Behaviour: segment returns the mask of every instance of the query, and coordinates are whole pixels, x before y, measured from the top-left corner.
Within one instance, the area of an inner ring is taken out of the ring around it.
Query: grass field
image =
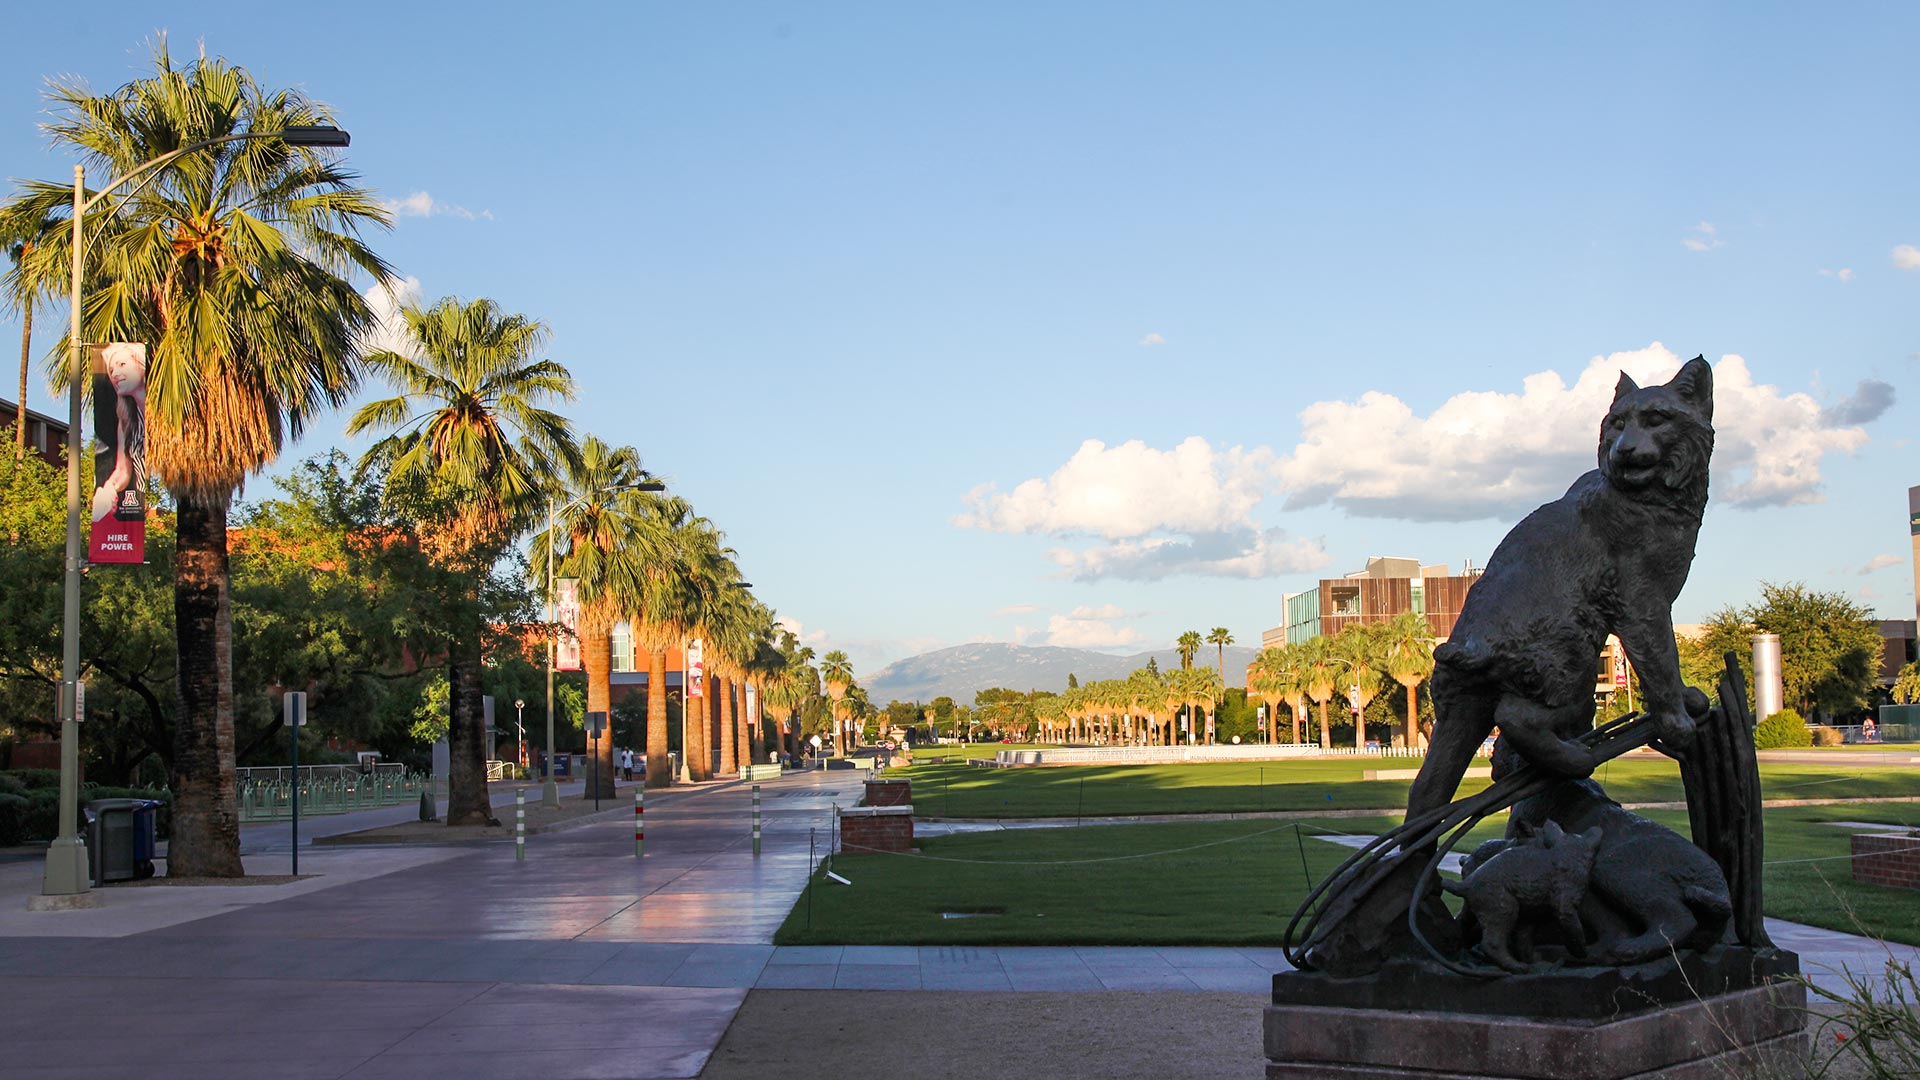
[[[921,817],[970,817],[989,820],[1011,817],[1103,817],[1173,813],[1241,813],[1314,809],[1378,809],[1392,812],[1404,806],[1410,780],[1362,780],[1366,769],[1412,769],[1418,760],[1340,758],[1205,765],[1068,765],[1043,769],[983,769],[969,765],[916,765],[886,773],[914,779],[914,806]],[[1823,798],[1920,797],[1920,770],[1848,766],[1843,759],[1834,765],[1761,764],[1761,786],[1767,799]],[[1664,803],[1683,800],[1679,766],[1664,757],[1637,757],[1607,762],[1595,776],[1613,797],[1624,803]],[[1487,787],[1487,778],[1469,778],[1458,790],[1462,797]]]
[[[1410,780],[1362,780],[1364,770],[1418,767],[1417,759],[1320,759],[1282,762],[1136,766],[1071,766],[1019,769],[990,769],[962,764],[928,765],[922,753],[920,763],[888,773],[913,779],[915,808],[921,817],[990,818],[1098,817],[1115,815],[1376,809],[1392,812],[1404,806]],[[1920,769],[1847,766],[1843,760],[1833,765],[1761,763],[1763,794],[1769,799],[1889,796],[1920,797]],[[1677,765],[1667,758],[1636,758],[1609,762],[1596,776],[1616,800],[1629,803],[1681,801],[1684,797]],[[1479,777],[1462,783],[1461,795],[1483,789],[1490,781]]]
[[[923,839],[920,856],[836,855],[833,868],[854,883],[850,888],[817,877],[810,898],[804,894],[775,937],[778,944],[1077,945],[1276,945],[1305,891],[1352,852],[1312,836],[1333,831],[1376,834],[1399,823],[1396,816],[1290,821],[1271,819],[1010,830]],[[1920,826],[1920,804],[1859,804],[1767,810],[1766,911],[1775,917],[1920,945],[1920,893],[1854,884],[1848,871],[1849,830],[1822,823],[1846,820]],[[1685,811],[1654,811],[1647,814],[1686,835]],[[1460,850],[1500,833],[1504,820],[1487,822]],[[944,913],[987,914],[991,917],[948,919]]]

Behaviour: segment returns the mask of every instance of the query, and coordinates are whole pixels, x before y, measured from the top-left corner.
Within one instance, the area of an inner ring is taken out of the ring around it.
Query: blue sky
[[[61,179],[71,167],[36,131],[44,77],[76,73],[104,90],[138,75],[156,30],[332,103],[355,138],[348,160],[403,213],[378,247],[427,297],[487,295],[552,325],[552,353],[578,376],[580,430],[630,445],[727,532],[760,596],[865,671],[924,648],[984,639],[1141,649],[1220,624],[1248,643],[1279,619],[1281,595],[1384,554],[1483,562],[1510,523],[1591,466],[1594,432],[1618,368],[1653,378],[1698,352],[1717,364],[1721,387],[1715,496],[1679,621],[1753,599],[1763,578],[1846,591],[1893,619],[1915,614],[1905,518],[1920,365],[1920,155],[1912,93],[1920,13],[1907,6],[1506,6],[641,4],[619,11],[524,5],[283,7],[93,3],[82,9],[28,8],[8,21],[22,43],[0,79],[0,173]],[[293,456],[345,444],[338,421],[321,424]],[[0,315],[0,340],[18,339],[18,317]]]

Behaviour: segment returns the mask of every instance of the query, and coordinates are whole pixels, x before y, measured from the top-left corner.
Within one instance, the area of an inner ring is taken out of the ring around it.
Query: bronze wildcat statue
[[[1514,753],[1535,766],[1565,777],[1585,777],[1595,766],[1593,755],[1571,738],[1593,726],[1595,682],[1607,634],[1618,635],[1642,682],[1646,712],[1658,722],[1665,746],[1684,749],[1692,733],[1672,630],[1671,605],[1686,581],[1706,500],[1712,442],[1712,368],[1698,356],[1665,385],[1642,388],[1623,372],[1599,436],[1599,468],[1580,477],[1561,499],[1538,508],[1507,534],[1468,593],[1450,639],[1436,649],[1431,688],[1437,716],[1429,752],[1409,795],[1409,818],[1448,804],[1477,749],[1496,725]]]

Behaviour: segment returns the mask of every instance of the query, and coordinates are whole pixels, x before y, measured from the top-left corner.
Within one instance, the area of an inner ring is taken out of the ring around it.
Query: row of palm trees
[[[1406,612],[1384,621],[1349,625],[1333,636],[1318,636],[1303,642],[1262,649],[1248,669],[1248,695],[1266,703],[1277,730],[1280,705],[1286,705],[1292,719],[1293,742],[1300,743],[1309,701],[1318,707],[1318,742],[1323,749],[1332,747],[1326,706],[1338,696],[1358,715],[1392,682],[1403,688],[1407,697],[1406,719],[1396,736],[1409,748],[1423,745],[1427,733],[1419,721],[1417,687],[1431,675],[1434,665],[1432,652],[1436,639],[1429,623],[1421,614]],[[1355,723],[1355,748],[1365,748],[1365,724]]]
[[[772,611],[745,592],[734,554],[718,529],[680,498],[636,489],[648,477],[635,450],[579,437],[553,406],[573,400],[577,387],[564,366],[538,356],[548,328],[485,299],[404,307],[405,352],[369,349],[376,317],[348,276],[397,277],[363,237],[391,225],[390,213],[333,152],[257,137],[210,146],[149,174],[87,219],[82,335],[90,342],[148,342],[146,457],[176,506],[175,601],[179,705],[172,770],[171,874],[239,877],[227,523],[235,493],[323,412],[346,404],[370,380],[385,381],[395,392],[356,411],[348,430],[380,436],[359,465],[415,529],[417,541],[465,592],[446,632],[452,758],[450,824],[490,820],[481,682],[487,625],[479,596],[500,559],[530,535],[536,579],[544,581],[549,538],[559,575],[580,579],[589,710],[608,708],[611,628],[625,618],[649,653],[648,784],[667,784],[665,652],[695,638],[705,645],[710,692],[687,702],[690,771],[702,777],[716,748],[723,771],[758,746],[741,723],[739,688],[756,684],[768,705],[797,708],[813,690],[811,655],[775,626]],[[298,91],[264,88],[244,69],[206,55],[178,65],[160,40],[148,75],[101,94],[70,78],[50,84],[48,134],[100,175],[123,175],[191,143],[335,122],[331,109]],[[28,180],[0,209],[0,238],[14,258],[5,280],[7,300],[22,313],[63,300],[72,253],[70,185]],[[48,356],[54,386],[64,389],[70,345],[63,338]],[[611,739],[595,764],[611,780]]]
[[[1063,695],[1039,697],[1033,706],[1039,741],[1153,745],[1213,743],[1214,725],[1212,721],[1225,694],[1225,683],[1217,669],[1206,667],[1188,667],[1164,673],[1149,667],[1138,669],[1123,679],[1099,680],[1068,689]]]

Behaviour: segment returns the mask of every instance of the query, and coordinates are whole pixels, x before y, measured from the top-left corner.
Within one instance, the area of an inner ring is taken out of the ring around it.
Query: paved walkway
[[[750,853],[746,785],[715,785],[649,797],[647,855],[632,859],[631,814],[529,839],[527,859],[517,863],[511,845],[303,849],[301,868],[317,876],[280,886],[110,887],[97,910],[26,913],[24,898],[38,888],[38,862],[0,865],[0,1028],[9,1080],[120,1077],[404,1077],[697,1077],[751,989],[1051,992],[1240,993],[1252,1009],[1285,959],[1277,949],[1128,948],[776,947],[768,943],[805,884],[813,850],[824,854],[834,804],[851,805],[859,791],[859,773],[813,772],[764,784],[765,838],[761,857]],[[1775,922],[1776,940],[1801,952],[1809,968],[1878,969],[1889,954],[1871,941]],[[288,860],[282,825],[249,827],[244,838],[250,872],[285,873]],[[317,827],[341,832],[366,827],[409,806],[316,820]]]

